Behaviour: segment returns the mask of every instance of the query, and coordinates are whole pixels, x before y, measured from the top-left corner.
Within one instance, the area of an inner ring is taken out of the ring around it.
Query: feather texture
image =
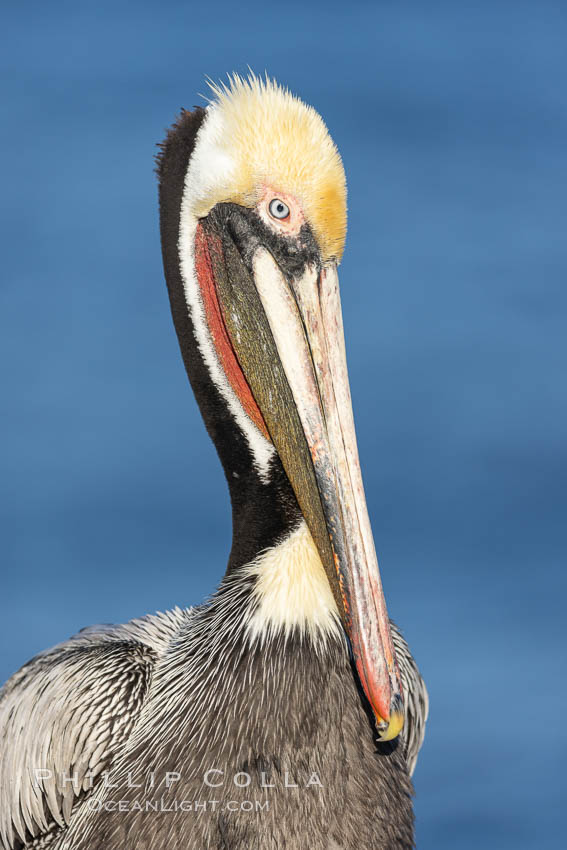
[[[159,747],[164,755],[171,749],[171,717],[184,718],[175,725],[179,759],[183,760],[183,740],[191,741],[197,758],[230,744],[233,759],[253,726],[263,727],[273,699],[279,700],[290,688],[307,707],[318,704],[317,669],[343,669],[346,645],[332,642],[325,653],[320,647],[309,650],[310,639],[298,655],[296,637],[286,629],[274,630],[262,647],[250,647],[246,623],[255,614],[257,599],[246,609],[247,590],[234,576],[208,605],[139,619],[120,626],[96,626],[84,630],[70,640],[35,657],[10,679],[0,693],[0,744],[3,756],[0,771],[0,845],[3,850],[50,850],[75,846],[64,838],[70,825],[91,836],[94,820],[84,803],[101,789],[101,773],[124,764],[145,740],[153,751],[148,753],[151,763],[160,764]],[[397,656],[404,686],[406,721],[401,741],[408,771],[412,773],[423,738],[427,713],[427,692],[408,646],[398,629],[392,624]],[[228,724],[236,724],[240,732],[226,740],[227,726],[214,720],[225,713]],[[273,728],[277,738],[288,736],[284,714]],[[336,678],[335,671],[333,689],[350,689],[349,681]],[[304,669],[303,651],[314,666]],[[313,734],[316,741],[317,718],[313,715]],[[248,706],[248,713],[238,714],[238,707]],[[293,735],[303,737],[301,724]],[[321,705],[323,721],[328,707]],[[337,756],[342,746],[337,738]]]
[[[429,701],[427,689],[407,643],[400,630],[393,621],[390,621],[393,641],[402,679],[404,698],[405,720],[402,735],[409,775],[413,775],[417,761],[418,754],[423,742],[425,734],[425,728],[429,710]]]
[[[102,771],[109,769],[115,753],[131,732],[150,686],[154,664],[164,650],[173,631],[190,613],[177,609],[167,614],[143,618],[121,626],[95,626],[84,630],[68,641],[38,655],[13,675],[0,692],[0,842],[3,850],[29,845],[36,847],[48,846],[69,822],[76,807],[96,784]]]

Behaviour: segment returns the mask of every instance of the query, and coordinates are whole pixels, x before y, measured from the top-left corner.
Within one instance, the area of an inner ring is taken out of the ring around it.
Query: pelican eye
[[[274,219],[281,220],[288,218],[290,214],[290,209],[281,199],[275,198],[270,201],[269,208],[269,213]]]

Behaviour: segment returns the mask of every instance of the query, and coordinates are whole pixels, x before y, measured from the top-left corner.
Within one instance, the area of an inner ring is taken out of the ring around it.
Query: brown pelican
[[[341,159],[319,114],[273,82],[252,77],[215,88],[208,108],[183,112],[163,143],[158,163],[163,258],[173,317],[185,365],[209,433],[216,446],[228,480],[233,512],[233,544],[225,577],[208,604],[145,617],[120,626],[93,626],[24,665],[3,687],[0,705],[0,839],[4,850],[34,847],[61,850],[160,850],[164,848],[247,850],[344,850],[413,847],[412,772],[423,736],[427,710],[426,690],[405,641],[387,616],[359,467],[346,366],[337,273],[346,231],[346,188]]]

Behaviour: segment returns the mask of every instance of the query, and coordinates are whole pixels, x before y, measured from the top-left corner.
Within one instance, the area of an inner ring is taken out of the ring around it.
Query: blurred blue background
[[[352,386],[367,491],[390,612],[405,631],[430,687],[431,718],[415,781],[419,848],[548,848],[562,846],[567,695],[565,678],[566,373],[567,251],[566,247],[567,53],[566,5],[557,2],[397,3],[133,3],[94,3],[22,3],[3,8],[1,194],[0,368],[2,373],[0,678],[4,679],[35,653],[93,622],[121,621],[158,609],[200,602],[218,584],[230,545],[229,504],[224,479],[186,380],[173,330],[161,266],[153,156],[178,108],[201,103],[205,74],[217,80],[231,70],[267,70],[322,113],[342,153],[349,183],[349,233],[341,277]]]

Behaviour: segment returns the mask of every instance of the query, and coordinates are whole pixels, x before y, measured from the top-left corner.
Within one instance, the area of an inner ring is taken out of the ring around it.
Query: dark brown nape
[[[163,141],[156,159],[159,188],[160,226],[163,262],[173,319],[185,367],[208,432],[215,445],[225,472],[230,492],[233,518],[233,542],[228,565],[229,571],[251,560],[262,551],[271,546],[300,521],[301,514],[291,487],[277,455],[273,459],[268,483],[263,482],[256,471],[247,441],[235,422],[224,399],[212,380],[197,343],[189,308],[185,298],[178,247],[182,198],[186,174],[199,130],[206,115],[206,109],[197,106],[193,112],[183,110]]]

